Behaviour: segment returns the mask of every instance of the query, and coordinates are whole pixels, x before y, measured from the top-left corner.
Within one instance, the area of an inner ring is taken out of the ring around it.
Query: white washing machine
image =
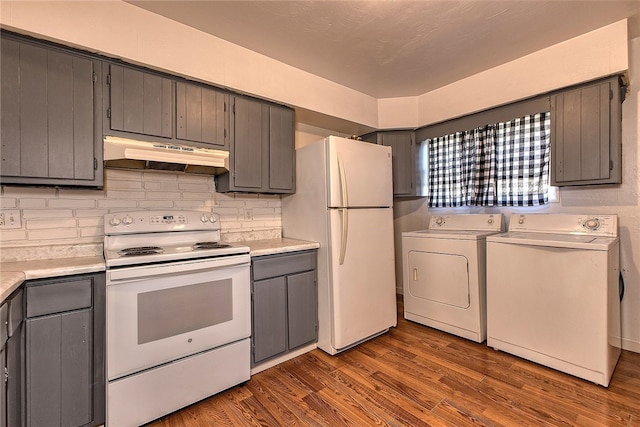
[[[458,215],[431,216],[429,230],[402,232],[404,317],[409,320],[478,342],[483,342],[486,338],[485,248],[485,240],[487,236],[502,231],[502,214],[464,214]]]
[[[508,233],[487,237],[487,345],[607,387],[620,354],[621,342],[620,326],[619,245],[616,215],[513,214],[510,219]]]

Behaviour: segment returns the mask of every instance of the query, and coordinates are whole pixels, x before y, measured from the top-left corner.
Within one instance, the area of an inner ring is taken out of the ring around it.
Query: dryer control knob
[[[109,221],[109,224],[112,226],[117,226],[121,224],[121,219],[115,216]]]
[[[488,220],[488,224],[493,224],[494,220],[491,218],[489,219]]]
[[[591,219],[587,219],[583,224],[584,227],[589,229],[592,230],[596,230],[599,228],[600,224],[599,220],[596,218],[589,218]]]

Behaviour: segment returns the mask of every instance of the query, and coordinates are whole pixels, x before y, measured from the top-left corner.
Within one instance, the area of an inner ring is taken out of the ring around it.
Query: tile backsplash
[[[107,169],[105,173],[105,185],[103,190],[1,186],[0,209],[16,209],[20,211],[22,223],[21,228],[0,230],[0,244],[3,248],[0,260],[7,260],[9,247],[34,247],[56,245],[95,245],[103,242],[103,216],[107,213],[130,210],[161,209],[166,208],[219,213],[221,222],[222,240],[227,241],[250,240],[281,237],[281,206],[280,195],[234,194],[215,193],[214,177],[188,174]]]

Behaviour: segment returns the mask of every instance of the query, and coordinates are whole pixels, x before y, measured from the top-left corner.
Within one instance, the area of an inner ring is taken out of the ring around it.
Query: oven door
[[[186,261],[173,263],[119,268],[107,271],[107,323],[108,379],[113,380],[139,371],[246,338],[250,336],[250,255],[238,255],[211,259]]]

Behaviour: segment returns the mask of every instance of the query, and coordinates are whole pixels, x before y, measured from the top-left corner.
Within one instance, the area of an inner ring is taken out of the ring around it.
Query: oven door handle
[[[114,282],[127,282],[151,277],[162,276],[184,275],[189,273],[200,272],[204,270],[215,271],[236,267],[250,266],[250,255],[241,255],[221,258],[207,261],[199,260],[187,261],[174,264],[156,264],[126,268],[110,270],[107,271],[108,283],[118,284]]]

